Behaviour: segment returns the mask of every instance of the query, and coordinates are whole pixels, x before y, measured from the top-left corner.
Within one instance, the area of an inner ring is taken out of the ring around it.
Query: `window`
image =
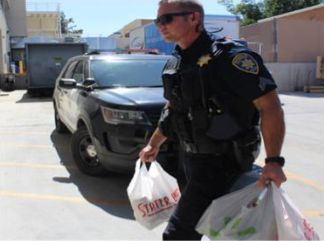
[[[70,79],[72,78],[72,74],[74,69],[75,69],[76,64],[79,62],[76,61],[75,61],[71,62],[71,63],[66,70],[63,76],[63,78]]]
[[[151,87],[162,86],[162,81],[161,77],[163,68],[165,65],[167,60],[152,60],[154,59],[147,60],[137,59],[135,60],[123,60],[117,61],[97,60],[91,62],[91,71],[90,76],[94,78],[97,82],[99,86],[112,87]]]
[[[83,82],[85,78],[84,77],[84,61],[79,61],[74,71],[73,75],[73,79],[75,79],[78,83],[82,83]]]

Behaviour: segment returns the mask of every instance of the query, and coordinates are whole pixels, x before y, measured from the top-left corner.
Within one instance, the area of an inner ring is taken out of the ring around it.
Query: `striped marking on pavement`
[[[305,216],[323,216],[324,218],[324,212],[310,211],[302,211],[302,214]]]
[[[309,186],[313,187],[322,191],[324,191],[324,186],[315,182],[302,177],[293,173],[289,172],[285,170],[286,177],[289,179],[293,180],[298,181]],[[264,166],[264,163],[260,160],[258,160],[254,163],[262,167]]]
[[[322,191],[324,191],[324,186],[315,182],[304,178],[292,173],[285,171],[287,178],[301,182],[309,186],[311,186],[318,189]]]
[[[73,197],[60,196],[56,195],[50,195],[36,194],[19,192],[5,191],[0,191],[0,196],[4,197],[19,198],[27,199],[42,200],[63,201],[63,202],[84,203],[102,204],[106,205],[123,206],[130,206],[130,205],[129,201],[117,201],[108,199],[90,198],[89,199]]]
[[[31,145],[23,144],[9,143],[5,142],[7,143],[0,143],[1,146],[9,147],[20,148],[28,148],[45,149],[65,149],[69,150],[71,148],[68,146],[62,146],[46,145]]]
[[[74,165],[70,165],[66,166],[62,165],[48,164],[42,164],[32,163],[14,162],[0,162],[0,166],[7,167],[25,167],[34,168],[51,169],[76,169],[78,168]]]
[[[77,169],[76,166],[62,166],[58,165],[42,164],[27,163],[11,162],[1,162],[0,165],[6,167],[21,167],[40,168],[60,169]],[[301,182],[309,186],[313,187],[322,191],[324,191],[324,186],[315,182],[304,178],[292,173],[285,171],[286,177],[292,180],[293,180]],[[262,165],[259,161],[255,163],[263,167],[263,163]]]
[[[36,200],[60,201],[64,202],[81,203],[86,203],[101,204],[105,205],[124,206],[130,206],[130,205],[129,201],[118,201],[107,199],[90,198],[88,199],[82,198],[70,197],[54,195],[50,195],[36,194],[19,192],[5,191],[1,191],[0,196],[4,197],[15,198],[31,199]],[[324,216],[324,212],[312,211],[304,211],[301,213],[305,216]]]

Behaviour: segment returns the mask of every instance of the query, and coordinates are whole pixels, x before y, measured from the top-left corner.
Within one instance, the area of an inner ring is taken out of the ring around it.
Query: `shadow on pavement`
[[[51,102],[53,101],[52,94],[46,93],[39,93],[38,95],[30,96],[30,94],[26,93],[25,93],[20,100],[16,101],[16,103],[24,103],[41,102]]]
[[[75,184],[84,198],[90,203],[99,207],[108,213],[126,219],[134,219],[133,214],[126,191],[128,185],[131,180],[132,176],[115,173],[111,173],[105,177],[94,177],[84,174],[78,170],[74,163],[71,152],[68,148],[62,148],[70,145],[71,134],[62,135],[57,133],[54,130],[51,135],[51,139],[61,160],[61,164],[65,166],[71,177],[54,177],[53,180],[62,184],[69,183]]]

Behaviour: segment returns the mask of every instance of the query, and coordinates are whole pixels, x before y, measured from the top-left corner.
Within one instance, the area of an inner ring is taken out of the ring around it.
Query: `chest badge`
[[[202,55],[204,56],[200,57],[197,63],[197,65],[201,66],[199,67],[203,67],[203,66],[208,64],[208,62],[212,59],[209,54],[205,55]]]
[[[257,62],[250,54],[245,53],[241,53],[237,55],[236,55],[232,62],[233,65],[240,70],[248,73],[255,74],[257,75],[259,72],[259,66]]]

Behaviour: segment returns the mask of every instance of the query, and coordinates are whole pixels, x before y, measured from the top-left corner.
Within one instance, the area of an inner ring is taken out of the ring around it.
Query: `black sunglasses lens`
[[[164,15],[163,17],[162,15],[161,24],[165,25],[171,23],[173,19],[173,16],[171,15]]]
[[[165,25],[171,23],[173,19],[173,16],[168,14],[161,16],[154,21],[156,23],[154,24],[158,24]]]

